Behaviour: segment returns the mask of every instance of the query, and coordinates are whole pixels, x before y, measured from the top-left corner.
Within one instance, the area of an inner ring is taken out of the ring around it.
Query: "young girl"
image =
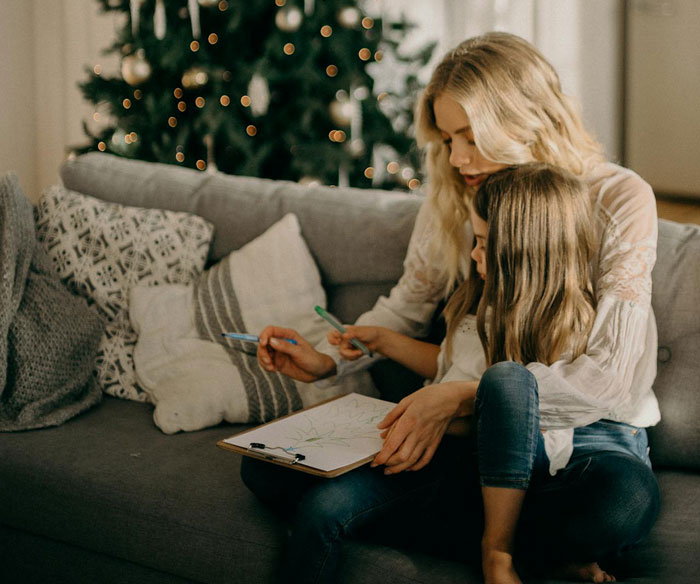
[[[560,481],[546,497],[528,495],[519,522],[539,531],[540,552],[564,549],[577,561],[593,561],[640,539],[651,528],[658,504],[658,489],[649,467],[619,452],[633,440],[640,449],[646,441],[645,427],[659,422],[658,406],[652,390],[656,358],[656,331],[651,305],[651,272],[655,261],[656,239],[655,202],[649,186],[634,173],[604,161],[599,145],[587,134],[575,109],[561,91],[557,75],[535,48],[520,38],[504,33],[491,33],[459,44],[438,66],[418,105],[417,134],[426,154],[431,191],[418,216],[405,263],[405,273],[391,293],[357,321],[359,325],[383,326],[412,337],[424,336],[438,303],[462,280],[468,279],[466,245],[473,236],[469,221],[469,199],[486,177],[505,167],[538,161],[560,166],[584,180],[590,201],[594,233],[592,278],[597,308],[585,351],[577,357],[551,363],[532,361],[526,367],[491,367],[480,383],[526,387],[536,382],[541,416],[558,414],[569,430],[558,430],[558,439],[544,438],[559,445],[549,467]],[[450,449],[450,436],[443,438],[450,419],[473,411],[478,382],[467,379],[450,379],[405,397],[383,423],[390,431],[374,463],[409,491],[411,486],[419,489],[445,464],[442,452]],[[307,381],[331,374],[342,375],[375,362],[366,356],[353,361],[340,357],[347,340],[338,348],[327,343],[321,347],[322,359],[303,364]],[[571,457],[575,444],[580,451],[589,453]],[[402,473],[421,468],[421,473]]]

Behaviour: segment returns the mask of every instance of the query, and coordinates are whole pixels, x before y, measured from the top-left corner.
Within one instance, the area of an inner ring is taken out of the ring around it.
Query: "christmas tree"
[[[416,72],[431,58],[432,44],[411,55],[400,55],[397,48],[410,27],[406,21],[388,24],[378,15],[369,16],[354,0],[98,0],[103,11],[119,11],[129,15],[113,46],[107,50],[121,54],[121,77],[108,78],[96,67],[81,86],[85,98],[96,105],[95,119],[101,119],[104,125],[83,124],[92,144],[81,151],[98,150],[129,157],[233,174],[344,185],[419,188],[419,158],[412,135],[412,107],[419,85]],[[391,75],[401,75],[400,89],[375,95],[370,69],[387,56],[392,64]]]

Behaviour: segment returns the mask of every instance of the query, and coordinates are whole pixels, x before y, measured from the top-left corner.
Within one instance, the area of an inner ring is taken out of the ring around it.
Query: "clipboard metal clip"
[[[292,465],[304,460],[306,457],[301,453],[292,454],[282,447],[276,446],[267,446],[263,443],[251,442],[247,450],[268,459]],[[285,454],[283,454],[268,452],[271,450],[278,450]]]

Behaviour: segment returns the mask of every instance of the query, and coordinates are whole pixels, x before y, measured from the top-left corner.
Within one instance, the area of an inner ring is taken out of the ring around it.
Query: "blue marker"
[[[325,320],[335,328],[342,334],[346,333],[348,331],[320,306],[315,306],[315,311]],[[351,344],[363,352],[363,354],[367,355],[371,357],[372,355],[371,351],[363,344],[357,339],[354,338],[350,340]]]
[[[237,340],[257,343],[260,341],[259,336],[250,334],[243,333],[223,332],[221,336]],[[297,345],[297,341],[293,339],[285,338],[284,340],[294,345]]]

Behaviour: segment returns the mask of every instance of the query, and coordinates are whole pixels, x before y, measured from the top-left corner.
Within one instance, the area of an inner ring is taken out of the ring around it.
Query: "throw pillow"
[[[213,234],[213,226],[202,218],[189,213],[131,207],[102,201],[57,185],[47,189],[42,195],[35,210],[38,240],[52,260],[59,275],[70,290],[94,303],[105,320],[105,332],[101,340],[96,363],[97,379],[105,393],[118,397],[147,402],[148,396],[134,379],[133,348],[138,338],[128,318],[128,290],[136,284],[151,286],[192,282],[203,270]]]
[[[319,342],[330,328],[314,311],[314,305],[325,306],[325,295],[316,265],[301,234],[297,216],[288,214],[257,238],[229,255],[207,271],[191,286],[173,285],[150,288],[139,285],[131,290],[130,312],[133,325],[139,335],[134,354],[137,377],[155,405],[154,422],[165,433],[199,430],[225,421],[233,423],[254,423],[265,422],[326,399],[352,391],[373,395],[378,394],[366,371],[329,388],[322,389],[265,371],[256,360],[256,343],[232,340],[220,336],[223,331],[258,333],[267,325],[274,324],[295,329],[311,343]]]

